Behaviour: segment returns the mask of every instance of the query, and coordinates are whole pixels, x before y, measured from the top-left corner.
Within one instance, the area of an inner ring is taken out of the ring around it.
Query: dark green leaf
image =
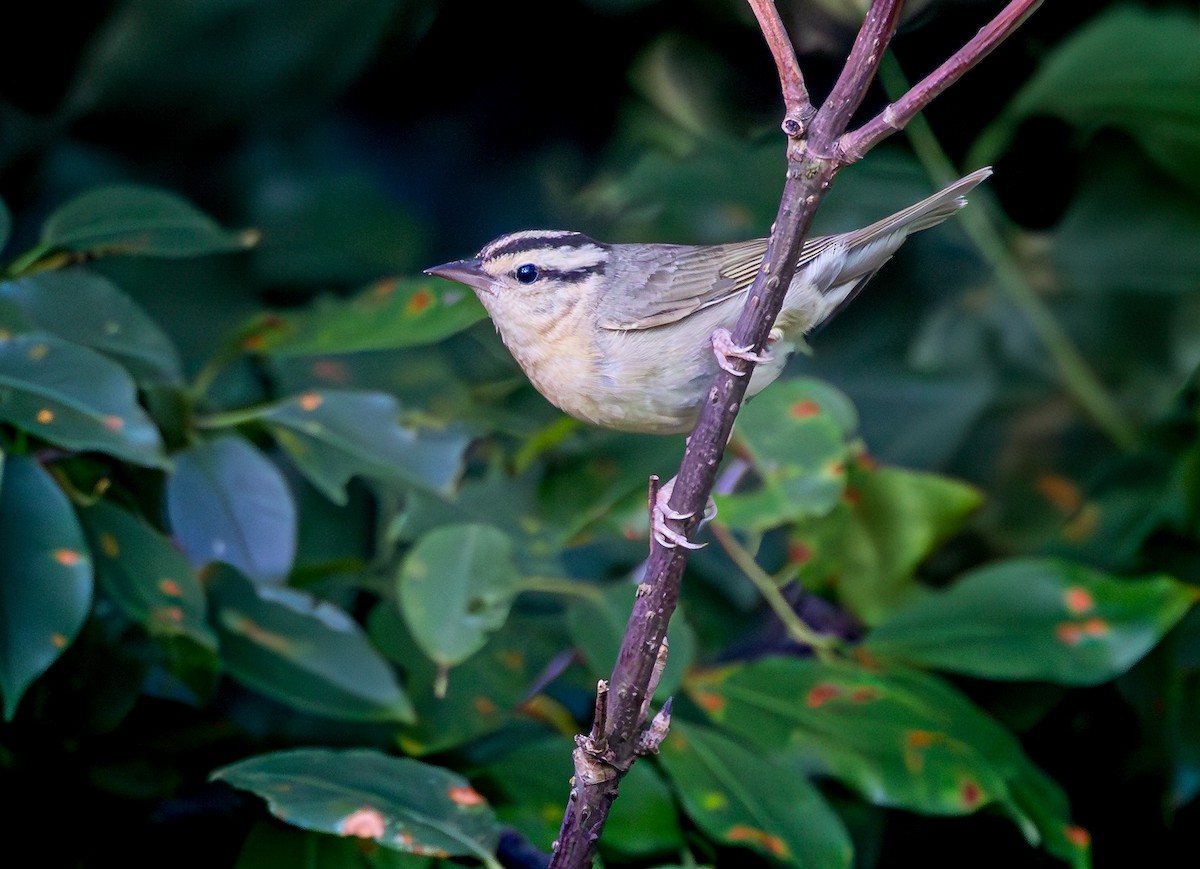
[[[582,598],[572,603],[567,613],[567,622],[571,637],[594,674],[606,678],[615,664],[638,589],[634,584],[621,582],[607,585],[596,599]],[[668,658],[656,695],[662,700],[674,693],[682,682],[684,674],[693,662],[696,652],[696,637],[680,611],[670,621],[668,629]]]
[[[371,750],[297,749],[253,757],[215,771],[212,777],[265,798],[272,813],[288,823],[306,829],[373,840],[391,849],[435,856],[472,856],[494,867],[499,865],[492,856],[500,833],[491,807],[466,779],[447,770],[407,758],[396,758]]]
[[[516,827],[532,843],[553,842],[559,830],[572,770],[572,743],[562,737],[548,737],[522,743],[487,765],[487,773],[507,799],[498,803],[497,810],[502,822]],[[613,804],[600,847],[631,856],[650,856],[682,847],[683,839],[675,806],[669,790],[650,763],[637,761],[621,781],[620,798]]]
[[[367,639],[359,625],[342,609],[294,589],[253,585],[228,567],[220,566],[209,576],[211,619],[219,636],[222,659],[235,679],[266,695],[297,709],[338,720],[411,722],[413,709],[389,666]]]
[[[213,253],[241,250],[256,244],[258,233],[252,230],[237,232],[226,230],[183,198],[157,189],[128,185],[114,185],[93,190],[78,197],[51,214],[43,227],[40,248],[47,251],[62,249],[100,255],[119,254],[164,257],[189,257]]]
[[[417,485],[447,495],[457,480],[469,438],[462,431],[440,431],[402,425],[398,400],[384,393],[324,390],[307,392],[263,409],[258,415],[309,480],[338,505],[346,502],[345,484],[356,474],[388,482]]]
[[[364,853],[363,843],[357,839],[319,833],[264,820],[254,824],[244,839],[233,869],[273,869],[280,866],[304,866],[323,869],[438,869],[441,865],[437,858],[373,847]]]
[[[874,623],[895,607],[920,593],[913,576],[917,567],[936,545],[956,530],[982,500],[979,490],[946,477],[889,467],[869,468],[859,460],[852,464],[844,503],[827,517],[798,524],[793,532],[792,555],[806,583],[833,586],[845,604],[867,623]]]
[[[397,579],[397,595],[405,621],[417,643],[429,658],[443,667],[451,667],[465,660],[483,647],[489,635],[502,627],[518,590],[518,573],[512,558],[512,541],[501,531],[487,524],[447,525],[424,534],[406,556]]]
[[[191,447],[176,456],[176,471],[168,477],[165,496],[167,514],[173,535],[192,564],[198,567],[214,561],[228,562],[258,582],[279,582],[291,571],[296,548],[296,509],[291,493],[277,467],[247,442],[236,436],[226,436]]]
[[[439,669],[416,644],[396,608],[389,600],[376,605],[367,623],[372,643],[406,672],[406,688],[416,710],[418,720],[400,733],[398,743],[407,754],[424,755],[456,748],[513,723],[521,715],[533,714],[574,728],[572,716],[541,695],[533,695],[538,680],[556,660],[561,660],[568,645],[560,614],[524,615],[517,611],[489,639],[481,651],[454,668],[438,697]]]
[[[1139,142],[1147,154],[1182,183],[1200,191],[1200,40],[1194,16],[1182,8],[1154,12],[1132,5],[1118,5],[1097,16],[1068,38],[1062,41],[992,126],[980,137],[967,161],[971,165],[992,163],[1008,144],[1022,119],[1038,114],[1058,117],[1089,132],[1108,126],[1119,128]]]
[[[68,500],[49,475],[29,457],[0,455],[0,691],[3,695],[5,720],[11,720],[27,687],[49,667],[75,639],[91,607],[93,588],[93,568],[84,537]]]
[[[1031,766],[1014,737],[944,682],[915,670],[871,669],[851,664],[780,658],[764,660],[703,675],[687,684],[690,695],[712,718],[797,771],[835,776],[872,802],[932,814],[966,814],[992,803],[1016,822],[1031,845],[1060,834],[1070,823],[1065,816],[1051,817],[1049,801],[1042,799],[1039,812],[1028,813],[1023,793],[1033,788],[1054,787],[1042,777],[1031,780]]]
[[[858,423],[854,408],[843,394],[830,385],[805,377],[778,382],[748,403],[739,417],[738,437],[750,454],[754,469],[762,479],[762,488],[748,494],[737,494],[716,499],[722,521],[736,528],[762,531],[794,519],[825,515],[839,502],[846,484],[847,439]]]
[[[138,404],[135,383],[121,366],[93,351],[50,335],[26,334],[0,340],[0,420],[11,422],[34,436],[66,449],[103,452],[141,466],[164,468],[171,464],[163,453],[160,433]]]
[[[30,329],[40,329],[101,352],[121,362],[139,380],[163,380],[176,385],[183,380],[179,355],[171,341],[144,310],[106,278],[83,268],[71,268],[59,271],[42,272],[0,284],[0,302],[10,301],[25,315]]]
[[[891,616],[868,635],[865,645],[873,656],[987,678],[1042,680],[1071,684],[1096,684],[1120,675],[1151,649],[1200,597],[1195,588],[1163,575],[1135,580],[1119,579],[1064,560],[1016,560],[988,566],[968,573],[947,590],[930,595]]]
[[[322,299],[308,311],[261,316],[247,326],[246,349],[277,356],[298,356],[356,352],[414,347],[436,343],[466,328],[485,317],[486,313],[472,292],[458,284],[435,278],[400,279],[390,278],[374,283],[348,301]]]
[[[0,198],[0,251],[1,253],[8,243],[12,228],[12,223],[11,214],[4,200]]]
[[[676,720],[661,748],[661,760],[687,812],[700,829],[717,840],[730,845],[748,847],[792,867],[850,867],[854,855],[849,835],[838,817],[804,775],[780,767],[757,753],[707,728]]]
[[[150,634],[161,637],[183,636],[214,653],[218,644],[206,620],[206,601],[204,589],[185,559],[165,537],[127,512],[111,504],[102,501],[79,511],[95,561],[96,575],[101,587],[131,619],[146,627]]]

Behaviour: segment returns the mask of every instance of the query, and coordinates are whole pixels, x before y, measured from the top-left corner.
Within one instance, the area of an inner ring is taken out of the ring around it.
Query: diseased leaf
[[[157,429],[138,403],[135,383],[121,366],[93,351],[51,335],[32,333],[0,339],[0,420],[10,422],[37,438],[70,450],[103,452],[140,466],[163,468],[170,467]]]
[[[367,749],[337,750],[307,748],[256,756],[215,771],[211,778],[254,793],[266,800],[272,813],[292,825],[322,832],[373,840],[390,849],[442,857],[471,856],[497,868],[493,855],[500,834],[493,809],[466,779],[450,771],[408,758],[397,758]]]
[[[471,290],[451,282],[434,278],[403,279],[390,278],[374,283],[347,301],[321,300],[308,311],[264,315],[246,327],[245,349],[276,356],[297,356],[417,347],[435,343],[465,329],[487,315]]]
[[[27,689],[75,639],[91,607],[93,588],[93,567],[83,534],[66,496],[47,473],[32,458],[0,454],[0,692],[3,696],[5,721],[12,719]]]
[[[210,618],[219,636],[222,660],[234,678],[261,693],[299,710],[339,720],[412,722],[413,710],[388,664],[367,639],[359,625],[342,609],[296,589],[253,585],[227,566],[218,566],[207,579],[211,593]]]
[[[871,656],[986,678],[1041,680],[1070,684],[1097,684],[1120,675],[1144,655],[1200,598],[1198,590],[1165,575],[1136,579],[1121,579],[1063,560],[1021,559],[990,565],[968,573],[947,589],[927,596],[892,615],[869,634],[864,643]]]
[[[323,390],[307,392],[263,409],[258,417],[271,431],[308,479],[329,498],[340,505],[346,502],[345,486],[352,476],[361,475],[372,479],[418,486],[447,495],[458,478],[469,438],[462,430],[442,431],[403,425],[400,420],[400,405],[394,397],[378,392]]]
[[[218,642],[206,620],[206,599],[204,589],[186,560],[165,537],[127,512],[109,503],[102,501],[78,511],[94,557],[97,578],[102,588],[130,618],[143,625],[151,635],[163,637],[183,636],[214,653]]]
[[[276,466],[247,442],[236,436],[226,436],[200,443],[176,455],[176,471],[167,478],[165,497],[167,514],[172,533],[193,566],[199,567],[215,561],[228,562],[259,583],[279,583],[291,570],[296,548],[297,521],[295,504],[289,488]]]
[[[707,834],[728,845],[748,847],[789,866],[821,869],[852,866],[853,851],[851,840],[840,819],[804,775],[778,767],[769,760],[709,728],[674,719],[660,752],[661,760],[690,818]]]
[[[763,483],[757,491],[715,498],[722,521],[736,528],[762,532],[790,520],[825,515],[836,506],[846,485],[846,466],[849,454],[847,439],[858,423],[853,406],[844,395],[824,382],[805,378],[797,378],[774,384],[747,404],[739,417],[738,437],[750,454],[752,464]]]
[[[255,231],[234,232],[225,229],[181,197],[161,190],[133,185],[115,185],[96,189],[77,197],[50,215],[43,227],[39,248],[47,252],[62,249],[100,255],[119,254],[164,257],[187,257],[246,249],[257,241],[258,235]]]
[[[684,685],[693,699],[716,722],[768,752],[781,765],[799,772],[834,776],[874,803],[938,815],[968,814],[992,803],[1011,818],[1032,845],[1059,837],[1071,822],[1052,810],[1066,802],[1047,799],[1043,791],[1054,784],[1033,772],[1015,737],[944,682],[915,670],[868,668],[848,663],[825,663],[809,659],[773,658],[699,675]],[[1027,802],[1038,793],[1037,811],[1027,810]]]
[[[468,524],[441,527],[422,536],[407,554],[397,579],[397,594],[404,619],[418,645],[431,660],[444,667],[451,667],[465,660],[484,646],[488,636],[504,624],[513,600],[518,592],[518,573],[513,561],[511,540],[500,530],[488,525]]]
[[[178,352],[171,341],[143,309],[105,277],[82,268],[70,268],[59,271],[39,272],[26,277],[0,283],[0,302],[9,301],[24,314],[29,329],[39,329],[101,352],[121,363],[139,380],[164,381],[173,384],[181,384],[183,376]]]

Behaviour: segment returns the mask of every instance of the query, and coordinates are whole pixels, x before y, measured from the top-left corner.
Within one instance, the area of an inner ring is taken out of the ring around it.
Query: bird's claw
[[[668,504],[675,480],[673,478],[659,488],[651,509],[651,529],[654,540],[664,547],[670,549],[678,546],[694,550],[702,548],[708,544],[692,542],[682,533],[668,526],[667,520],[686,520],[695,516],[694,512],[682,512],[672,509]],[[710,497],[704,513],[704,521],[711,520],[716,514],[716,508]]]
[[[729,330],[723,327],[719,327],[711,334],[711,340],[715,357],[720,368],[729,373],[736,376],[744,376],[746,372],[739,370],[732,364],[731,359],[736,358],[759,364],[764,364],[773,361],[773,357],[769,352],[757,353],[753,352],[753,348],[749,346],[742,347],[733,343],[732,336]]]

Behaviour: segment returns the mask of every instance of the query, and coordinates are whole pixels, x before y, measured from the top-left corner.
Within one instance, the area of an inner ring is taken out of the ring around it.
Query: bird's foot
[[[723,327],[719,327],[710,335],[714,354],[720,367],[727,372],[736,376],[744,376],[746,372],[738,370],[732,363],[731,359],[736,358],[759,364],[764,364],[773,361],[773,357],[769,352],[757,353],[753,352],[753,348],[749,346],[742,347],[733,343],[732,336],[729,330]],[[768,344],[782,336],[777,330],[773,330],[768,340]]]
[[[707,544],[691,542],[684,534],[668,526],[667,520],[686,520],[692,518],[693,512],[684,513],[672,509],[668,503],[672,494],[675,477],[658,488],[651,509],[651,529],[654,539],[665,548],[674,548],[678,546],[693,550],[702,548]],[[710,497],[705,508],[703,521],[709,521],[716,516],[717,509],[715,504]]]

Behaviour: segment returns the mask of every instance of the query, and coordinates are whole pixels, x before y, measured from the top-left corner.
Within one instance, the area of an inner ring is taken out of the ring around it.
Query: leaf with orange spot
[[[493,867],[498,866],[493,856],[500,832],[492,807],[481,797],[466,802],[454,795],[476,793],[464,778],[443,768],[409,758],[397,758],[372,750],[299,749],[255,756],[215,771],[211,778],[254,793],[266,800],[271,812],[293,826],[338,835],[372,839],[381,846],[411,853],[474,857]]]
[[[91,607],[93,591],[93,567],[84,537],[66,496],[46,471],[28,456],[5,456],[0,451],[0,687],[5,721],[12,719],[26,690],[61,654],[78,633]]]
[[[286,705],[321,716],[346,721],[413,722],[413,707],[391,668],[350,615],[333,604],[292,588],[255,586],[229,566],[218,565],[207,578],[214,626],[219,637],[222,661],[234,679]]]
[[[717,721],[754,751],[771,759],[771,782],[813,773],[835,777],[876,804],[932,814],[965,814],[989,804],[1014,820],[1030,843],[1048,842],[1068,819],[1062,792],[1028,761],[1015,737],[941,679],[918,671],[897,668],[869,669],[848,662],[826,663],[809,659],[771,658],[690,676],[684,688],[720,695],[726,701]],[[815,705],[805,701],[815,694],[823,700]]]
[[[124,368],[97,352],[49,334],[34,332],[15,336],[0,343],[0,421],[11,423],[40,439],[69,450],[102,452],[142,467],[170,468],[158,429],[138,403],[137,386]],[[113,427],[111,419],[122,419],[120,427]]]
[[[191,567],[176,547],[162,534],[128,512],[104,500],[77,511],[92,549],[97,579],[102,589],[131,620],[144,626],[150,634],[173,651],[167,657],[169,668],[201,695],[211,692],[218,667],[216,656],[217,640],[206,619],[207,606],[205,592]],[[193,646],[189,655],[178,648],[181,642]]]
[[[40,329],[77,344],[96,350],[124,366],[139,383],[163,383],[178,385],[183,382],[182,364],[175,345],[143,308],[105,277],[87,268],[75,267],[59,270],[43,271],[9,281],[0,281],[0,303],[11,303],[22,313],[27,322],[19,331]]]
[[[849,836],[838,817],[811,783],[801,774],[781,770],[768,759],[712,729],[677,720],[672,722],[672,732],[683,733],[684,740],[666,740],[660,750],[661,761],[691,819],[707,834],[724,843],[749,848],[791,866],[819,869],[851,866],[853,853]]]
[[[374,283],[349,300],[320,299],[307,311],[278,313],[274,329],[253,332],[258,339],[255,350],[269,355],[286,357],[349,353],[416,347],[439,342],[483,319],[487,315],[473,293],[463,286],[436,278],[388,279],[389,293],[378,293]]]
[[[838,502],[845,487],[848,440],[858,422],[851,401],[829,384],[806,378],[797,378],[777,383],[747,404],[740,414],[737,435],[762,483],[753,491],[716,498],[722,521],[736,528],[763,531],[795,519],[826,515]]]
[[[393,396],[379,392],[336,390],[313,390],[259,409],[254,416],[268,428],[308,480],[335,503],[346,504],[346,485],[354,475],[401,486],[417,486],[442,495],[449,495],[458,479],[469,437],[465,431],[405,425],[399,403]]]
[[[866,647],[879,660],[895,660],[984,678],[1041,680],[1076,685],[1096,684],[1117,677],[1142,657],[1192,606],[1200,595],[1193,587],[1165,575],[1129,579],[1102,573],[1064,560],[1026,559],[999,563],[969,572],[946,590],[931,594],[894,615],[866,636]]]

